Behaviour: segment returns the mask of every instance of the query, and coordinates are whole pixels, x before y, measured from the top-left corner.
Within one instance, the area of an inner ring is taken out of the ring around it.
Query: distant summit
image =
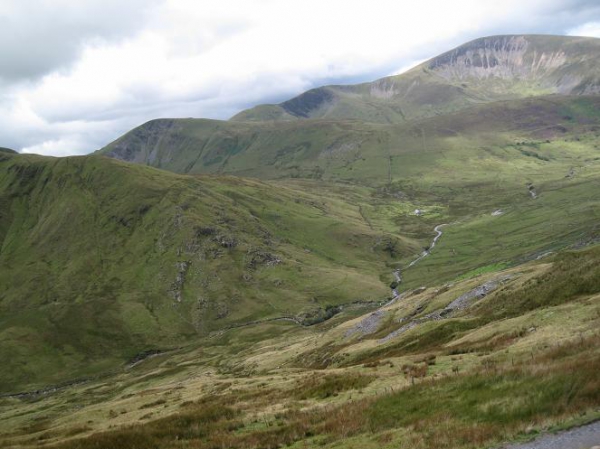
[[[476,39],[438,56],[400,75],[380,79],[373,82],[347,86],[326,86],[310,90],[292,99],[277,105],[261,105],[239,113],[231,120],[240,121],[290,120],[313,118],[344,119],[356,119],[379,123],[398,123],[414,118],[422,118],[462,109],[476,103],[523,98],[549,94],[576,95],[596,94],[600,92],[600,73],[599,67],[600,39],[592,38],[536,35],[504,35]]]
[[[572,37],[519,35],[486,37],[467,43],[427,61],[403,74],[357,85],[319,87],[277,105],[263,105],[244,111],[227,121],[199,119],[159,119],[141,125],[100,150],[106,156],[182,173],[221,173],[270,179],[283,177],[356,180],[368,183],[392,182],[407,165],[406,154],[429,153],[428,164],[432,153],[462,147],[468,142],[478,147],[489,146],[491,141],[504,145],[536,139],[547,140],[582,132],[598,120],[600,97],[600,39]]]

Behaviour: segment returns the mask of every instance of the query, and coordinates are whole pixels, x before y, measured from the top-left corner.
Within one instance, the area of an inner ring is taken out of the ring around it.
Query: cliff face
[[[460,82],[485,82],[504,81],[503,86],[525,82],[534,82],[539,87],[549,89],[554,93],[565,94],[590,94],[600,92],[598,76],[587,71],[589,62],[597,59],[598,44],[595,40],[576,38],[558,38],[550,36],[495,36],[470,42],[430,60],[425,66],[428,70],[451,83]],[[493,90],[499,90],[492,83],[489,87]]]
[[[533,78],[540,77],[564,65],[567,61],[567,56],[563,50],[538,53],[535,49],[529,53],[530,42],[523,36],[504,36],[506,37],[486,38],[464,45],[433,59],[429,64],[429,68],[438,75],[450,80],[473,78],[483,78],[496,77],[506,79],[513,79],[517,77]]]

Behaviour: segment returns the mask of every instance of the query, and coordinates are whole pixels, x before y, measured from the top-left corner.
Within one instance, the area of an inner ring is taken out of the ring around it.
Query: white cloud
[[[489,34],[534,32],[560,33],[600,17],[599,8],[590,0],[546,0],[490,2],[475,0],[423,0],[419,2],[391,0],[305,0],[301,2],[289,0],[159,0],[155,2],[106,0],[89,2],[36,0],[42,11],[28,21],[21,3],[8,0],[0,8],[0,22],[7,21],[23,35],[23,44],[12,40],[16,48],[0,68],[0,83],[4,84],[0,98],[0,145],[45,154],[79,154],[95,150],[132,127],[155,117],[197,117],[226,118],[243,108],[257,103],[281,100],[323,83],[364,81],[391,74],[467,40]],[[35,68],[35,59],[45,51],[51,55]],[[0,42],[0,53],[5,49]]]
[[[573,36],[577,36],[596,37],[600,38],[600,20],[595,22],[589,22],[582,25],[569,30],[568,34]]]

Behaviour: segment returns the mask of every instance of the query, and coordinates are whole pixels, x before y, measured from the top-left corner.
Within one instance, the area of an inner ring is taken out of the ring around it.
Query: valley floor
[[[594,247],[499,271],[483,273],[452,283],[407,292],[391,304],[370,311],[349,309],[320,325],[305,327],[289,322],[272,322],[228,330],[190,346],[146,358],[112,376],[75,385],[53,392],[0,399],[0,447],[16,448],[42,447],[68,449],[91,448],[259,448],[293,447],[358,448],[474,448],[498,447],[514,439],[531,439],[541,431],[580,425],[600,419],[600,275],[600,248]],[[559,440],[593,445],[598,423],[510,449],[552,448]]]

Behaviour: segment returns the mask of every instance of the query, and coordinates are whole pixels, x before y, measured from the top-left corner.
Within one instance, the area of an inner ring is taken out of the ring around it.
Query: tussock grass
[[[311,398],[320,399],[325,399],[332,396],[335,396],[342,392],[350,390],[359,390],[369,385],[374,380],[373,376],[369,376],[358,374],[348,373],[350,374],[328,374],[330,375],[315,374],[300,382],[291,392],[296,399],[307,399]]]
[[[320,441],[326,445],[354,436],[372,439],[403,428],[404,443],[417,448],[429,447],[474,449],[525,434],[531,427],[557,423],[575,414],[592,410],[600,405],[600,335],[594,334],[583,338],[578,338],[559,348],[551,348],[517,364],[483,363],[479,368],[467,373],[422,380],[414,386],[391,393],[343,404],[304,410],[293,408],[269,418],[249,420],[236,405],[234,395],[213,396],[184,407],[181,412],[157,420],[62,443],[58,447],[66,449],[114,449],[126,447],[160,448],[177,447],[212,449],[227,447],[246,449],[262,448],[274,449],[305,440]],[[371,380],[365,376],[326,376],[320,379],[310,379],[292,390],[293,394],[321,397],[340,388],[355,388]]]

